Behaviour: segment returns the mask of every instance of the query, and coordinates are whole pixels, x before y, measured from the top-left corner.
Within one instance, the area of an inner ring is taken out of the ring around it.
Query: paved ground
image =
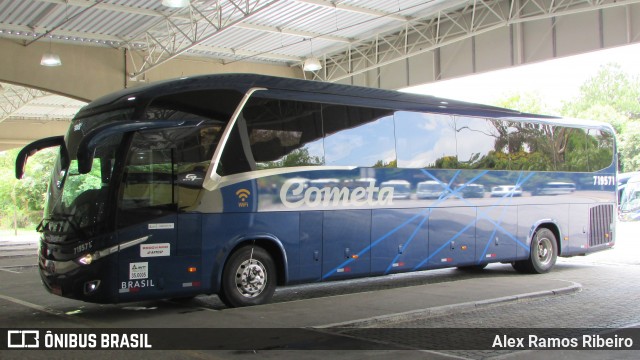
[[[274,328],[300,329],[295,345],[274,347],[274,349],[339,347],[352,348],[354,344],[368,350],[332,351],[256,350],[227,351],[191,350],[179,351],[91,352],[91,357],[102,358],[125,355],[156,359],[189,358],[209,359],[308,358],[364,359],[396,357],[411,358],[456,358],[479,359],[489,358],[638,359],[640,355],[637,351],[588,351],[568,350],[554,351],[422,350],[426,341],[452,341],[451,334],[460,336],[458,348],[465,348],[474,336],[449,329],[489,329],[494,332],[514,328],[553,332],[563,328],[610,328],[639,327],[640,309],[637,304],[640,293],[640,224],[623,223],[618,226],[618,240],[615,249],[590,256],[560,260],[553,272],[543,275],[528,276],[516,274],[509,265],[495,264],[478,274],[469,274],[454,270],[441,270],[345,282],[291,287],[279,289],[272,304],[244,309],[225,309],[216,296],[202,296],[186,303],[163,301],[116,305],[87,304],[49,295],[42,290],[33,265],[35,246],[28,238],[16,239],[4,237],[0,240],[0,327],[63,327],[86,328],[121,327],[175,328],[186,327],[236,327],[240,329],[263,328],[275,333]],[[58,351],[44,353],[12,351],[0,355],[4,358],[64,358],[85,357],[87,353]],[[249,344],[256,332],[246,331]],[[238,335],[230,330],[229,336]]]

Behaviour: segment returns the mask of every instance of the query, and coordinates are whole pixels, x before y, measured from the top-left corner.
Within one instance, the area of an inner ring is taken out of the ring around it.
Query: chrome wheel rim
[[[267,272],[265,266],[259,261],[255,259],[248,259],[241,263],[236,272],[236,288],[243,297],[252,298],[260,295],[266,287],[267,281]]]
[[[548,265],[552,261],[553,253],[553,248],[550,239],[546,238],[538,239],[537,250],[537,254],[540,265]]]

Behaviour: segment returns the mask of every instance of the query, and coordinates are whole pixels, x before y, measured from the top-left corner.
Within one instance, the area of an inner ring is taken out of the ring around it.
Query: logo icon
[[[185,177],[185,181],[192,181],[200,180],[200,178],[195,174],[187,174]]]
[[[240,201],[245,202],[250,195],[251,194],[249,190],[245,189],[241,189],[237,191],[236,194],[240,200]]]
[[[39,330],[8,330],[8,348],[39,348]]]
[[[248,197],[252,194],[251,193],[250,191],[246,189],[239,189],[235,194],[237,195],[239,200],[240,200],[238,204],[239,207],[248,207],[249,205],[247,202]]]

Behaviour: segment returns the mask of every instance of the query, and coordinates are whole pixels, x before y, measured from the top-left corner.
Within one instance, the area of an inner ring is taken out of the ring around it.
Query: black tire
[[[552,231],[546,228],[541,228],[537,230],[532,239],[530,250],[530,255],[529,259],[520,261],[513,262],[512,265],[515,270],[522,273],[541,274],[549,272],[555,264],[557,259],[558,251],[557,239]]]
[[[229,307],[239,307],[257,305],[267,303],[270,299],[275,291],[277,279],[276,268],[275,264],[272,258],[266,250],[257,246],[245,246],[236,250],[229,258],[223,270],[221,291],[219,295],[220,299]]]
[[[530,273],[528,265],[529,264],[529,260],[524,260],[520,261],[515,261],[511,263],[512,266],[516,272],[525,274]]]
[[[480,272],[489,264],[487,263],[483,264],[473,265],[465,266],[461,266],[457,267],[458,270],[471,273]]]

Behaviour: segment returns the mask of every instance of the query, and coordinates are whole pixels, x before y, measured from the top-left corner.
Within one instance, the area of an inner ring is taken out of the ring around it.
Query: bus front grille
[[[590,220],[589,247],[605,244],[612,241],[611,237],[612,233],[611,230],[613,215],[613,205],[609,204],[604,205],[600,205],[590,208]]]

